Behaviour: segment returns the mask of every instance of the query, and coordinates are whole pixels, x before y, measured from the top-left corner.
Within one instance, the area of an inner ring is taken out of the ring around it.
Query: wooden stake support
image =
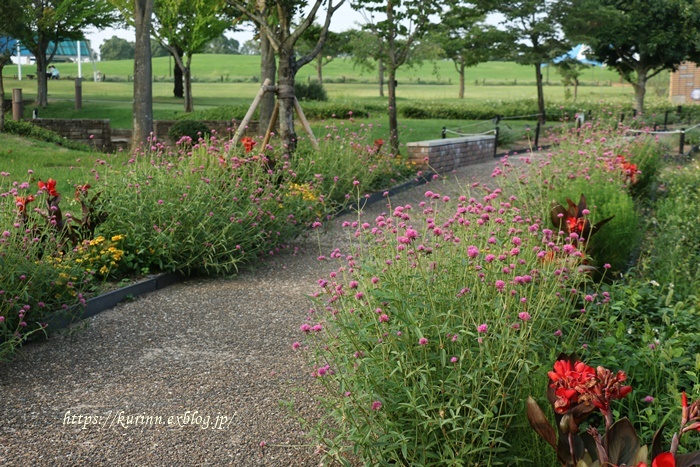
[[[276,86],[271,86],[271,82],[268,77],[263,83],[260,89],[243,119],[240,123],[233,137],[233,146],[235,147],[240,140],[254,113],[263,97],[266,92],[277,92]],[[319,150],[319,145],[317,140],[314,135],[310,125],[298,101],[295,96],[294,103],[295,110],[302,124],[310,139],[312,145],[314,149]],[[276,101],[274,109],[267,129],[263,140],[262,147],[266,147],[270,140],[271,135],[279,117],[279,101]]]

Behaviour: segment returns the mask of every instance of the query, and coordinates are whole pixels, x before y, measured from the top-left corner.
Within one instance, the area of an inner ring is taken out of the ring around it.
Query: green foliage
[[[294,86],[295,90],[295,96],[298,100],[309,101],[327,101],[328,97],[323,85],[316,81],[311,81],[307,84],[302,82],[296,81]]]
[[[100,47],[100,59],[103,61],[119,60],[134,59],[134,43],[113,35],[110,39],[106,39]]]
[[[700,271],[697,266],[700,262],[700,236],[697,231],[697,222],[700,222],[700,177],[696,161],[684,167],[673,169],[669,168],[662,172],[658,199],[654,206],[647,226],[648,230],[646,253],[642,259],[640,266],[644,270],[644,275],[662,284],[673,284],[677,298],[683,300],[688,297],[697,295],[697,285],[700,281]]]
[[[15,121],[9,119],[5,121],[4,132],[16,135],[56,144],[71,149],[81,151],[91,151],[92,149],[85,144],[65,139],[55,132],[41,127],[25,121]]]
[[[196,143],[201,138],[206,138],[210,131],[207,125],[200,121],[196,120],[181,120],[172,125],[168,132],[168,137],[171,141],[176,142],[180,141],[184,137],[190,138],[191,142]]]

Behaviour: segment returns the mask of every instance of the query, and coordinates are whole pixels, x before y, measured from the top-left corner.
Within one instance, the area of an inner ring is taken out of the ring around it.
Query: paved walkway
[[[327,233],[298,242],[295,247],[231,279],[190,280],[141,297],[104,312],[47,341],[26,346],[14,361],[0,366],[0,465],[137,465],[160,466],[188,465],[283,466],[318,466],[320,459],[299,425],[279,401],[295,399],[300,414],[314,418],[315,408],[310,392],[317,390],[300,354],[291,351],[291,343],[300,338],[298,330],[310,305],[307,296],[317,288],[316,279],[327,276],[332,267],[316,258],[348,243],[339,226],[352,213],[333,220]],[[495,161],[463,168],[426,186],[415,187],[392,198],[392,204],[420,202],[426,189],[453,196],[462,192],[474,181],[489,181]],[[387,208],[383,201],[367,207],[364,214],[371,220]]]

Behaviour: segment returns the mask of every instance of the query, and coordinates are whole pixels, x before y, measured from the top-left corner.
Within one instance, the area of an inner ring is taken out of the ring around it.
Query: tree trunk
[[[574,78],[574,102],[578,101],[577,100],[577,94],[578,90],[579,82],[578,78]]]
[[[545,123],[546,119],[545,109],[545,105],[543,87],[543,80],[540,63],[535,63],[536,74],[537,96],[539,116],[540,123]]]
[[[5,111],[4,102],[4,82],[2,76],[3,69],[6,64],[2,61],[4,57],[0,57],[0,133],[4,132]]]
[[[266,34],[261,32],[260,34],[261,48],[261,62],[260,69],[261,83],[268,79],[273,83],[276,81],[276,73],[277,69],[275,57],[275,53]],[[259,106],[258,134],[263,134],[268,127],[272,116],[275,104],[275,95],[271,91],[264,94]]]
[[[388,84],[387,86],[388,90],[389,120],[390,140],[391,150],[394,155],[399,155],[399,149],[398,124],[397,118],[396,97],[396,90],[395,69],[390,69],[388,73]]]
[[[317,58],[317,76],[319,84],[322,85],[323,83],[323,75],[322,77],[323,71],[323,58],[322,54],[319,54]]]
[[[380,97],[384,97],[384,78],[385,68],[384,61],[380,58],[378,61],[378,71],[379,91],[379,95]]]
[[[191,71],[191,63],[192,55],[188,53],[186,61],[187,61],[183,71],[184,79],[185,94],[184,111],[187,113],[194,111],[193,102],[192,90]]]
[[[152,72],[150,39],[151,23],[153,8],[153,0],[134,0],[134,15],[136,35],[135,40],[134,71],[133,131],[132,136],[132,149],[147,143],[150,136],[153,131],[152,90]]]
[[[48,104],[47,65],[46,49],[48,45],[48,41],[45,41],[41,36],[37,40],[37,49],[33,51],[35,55],[36,62],[37,96],[36,105],[42,108],[46,108]]]
[[[463,60],[460,60],[459,79],[459,99],[464,99],[465,83],[465,65]]]
[[[182,69],[178,66],[177,61],[175,58],[175,54],[171,53],[175,66],[173,70],[174,83],[174,87],[173,91],[174,97],[179,98],[184,98],[183,74]],[[177,49],[178,56],[182,56],[183,52],[181,49]]]
[[[278,52],[279,54],[278,87],[277,97],[279,105],[279,113],[280,135],[285,151],[294,152],[296,148],[297,136],[294,130],[294,89],[295,73],[293,61],[294,57],[294,52],[286,47],[281,47]]]
[[[643,114],[644,108],[644,102],[646,90],[647,74],[646,70],[641,71],[637,70],[637,82],[632,84],[635,94],[635,109],[638,114]]]

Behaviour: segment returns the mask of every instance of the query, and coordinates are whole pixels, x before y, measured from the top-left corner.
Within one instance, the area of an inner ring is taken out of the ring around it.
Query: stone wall
[[[494,135],[482,135],[415,142],[406,144],[409,160],[420,166],[427,167],[439,173],[445,173],[463,166],[492,160],[494,156],[496,140]]]
[[[110,120],[106,119],[66,119],[38,118],[31,120],[31,123],[55,132],[69,140],[81,142],[104,152],[109,152],[112,150],[111,141],[112,136]]]

